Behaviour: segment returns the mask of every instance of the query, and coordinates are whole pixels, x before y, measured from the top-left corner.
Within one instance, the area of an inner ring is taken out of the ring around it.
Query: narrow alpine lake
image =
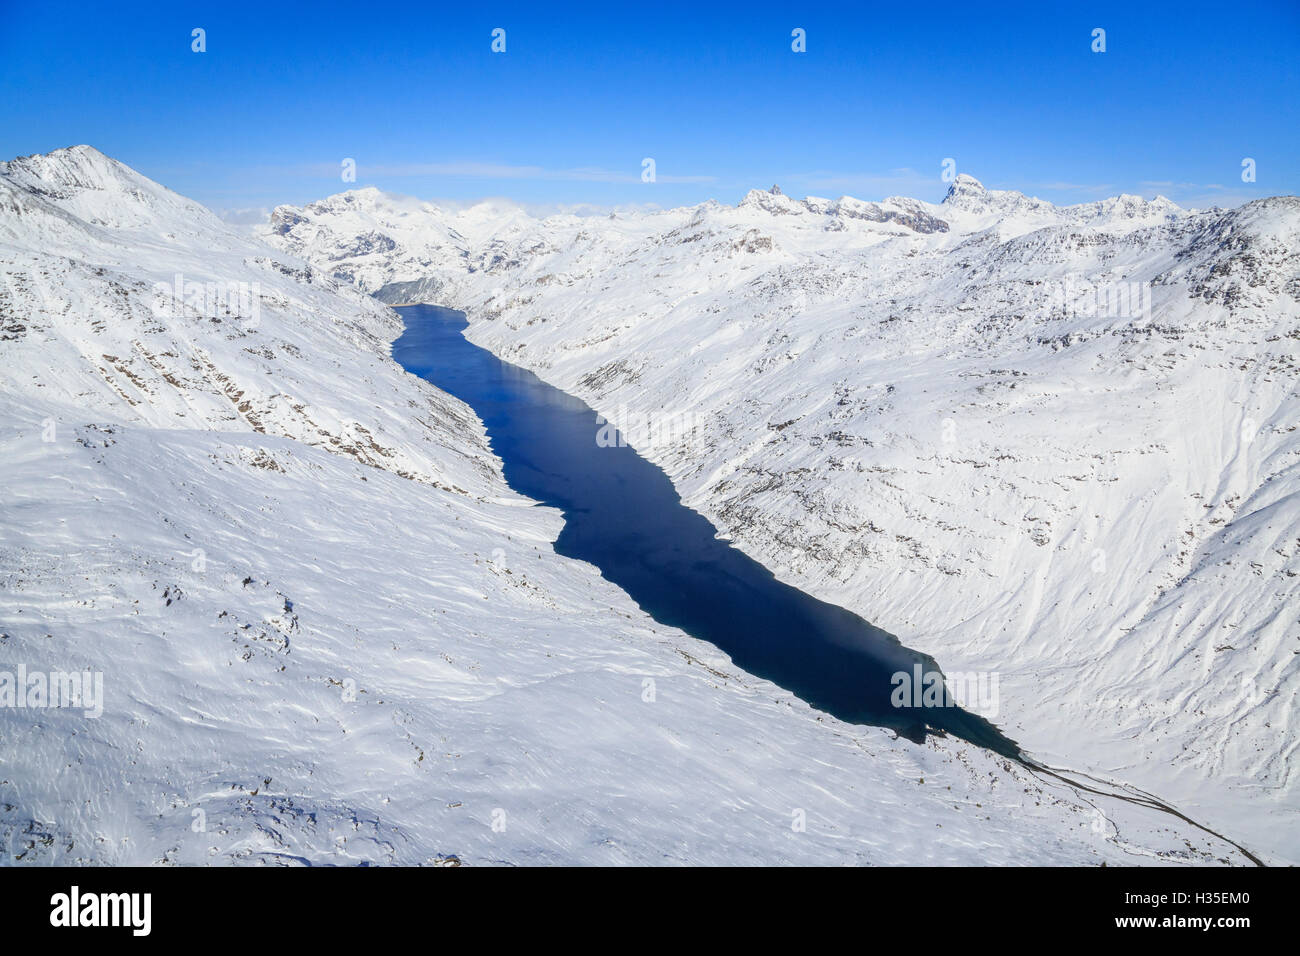
[[[590,562],[656,620],[721,648],[741,668],[786,688],[813,706],[846,721],[887,727],[917,742],[929,732],[946,732],[1009,757],[1019,757],[1018,747],[986,719],[959,707],[940,684],[937,700],[898,688],[913,686],[919,676],[942,676],[934,659],[904,647],[897,638],[849,611],[814,598],[777,580],[770,571],[721,539],[708,519],[684,505],[667,475],[624,444],[596,441],[604,423],[587,404],[464,339],[464,314],[433,305],[398,307],[407,327],[392,349],[401,366],[467,403],[485,423],[494,452],[502,458],[506,480],[517,492],[564,512],[565,526],[554,547],[558,554]]]

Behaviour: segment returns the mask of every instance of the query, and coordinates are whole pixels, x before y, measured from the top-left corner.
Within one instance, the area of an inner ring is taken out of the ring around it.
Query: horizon
[[[488,195],[463,199],[418,196],[368,184],[351,186],[299,203],[282,203],[273,208],[224,210],[205,207],[229,225],[249,228],[267,223],[278,206],[300,209],[311,204],[354,193],[375,192],[391,201],[431,205],[442,211],[457,214],[482,206],[503,205],[519,210],[537,220],[552,216],[603,217],[613,214],[656,214],[696,208],[711,203],[728,208],[738,208],[746,197],[742,196],[736,203],[724,203],[711,197],[677,206],[660,206],[652,203],[607,205],[588,203],[535,203],[500,195]],[[1164,199],[1186,212],[1197,213],[1219,208],[1229,209],[1247,202],[1273,198],[1283,198],[1291,194],[1259,195],[1236,204],[1199,207],[1185,206],[1160,193],[1144,196],[1130,192],[1067,203],[1052,203],[1042,197],[1012,189],[991,189],[976,176],[964,172],[957,175],[955,181],[973,182],[990,194],[1017,194],[1034,201],[1044,201],[1059,209],[1116,199],[1137,198],[1147,202]],[[753,187],[745,193],[777,191],[795,201],[837,201],[845,199],[882,203],[892,200],[916,200],[914,196],[894,195],[869,199],[847,193],[836,195],[793,195],[776,183],[767,188]],[[90,143],[79,143],[42,153],[8,157],[0,162],[5,162],[87,148],[139,175],[144,174]],[[941,208],[953,183],[945,183],[945,195],[937,200],[919,200],[933,206]],[[165,183],[144,177],[186,199],[197,201]]]
[[[144,3],[90,11],[62,4],[0,13],[0,85],[10,106],[0,131],[0,153],[10,158],[86,143],[236,223],[258,221],[279,204],[299,205],[366,186],[447,206],[499,200],[534,209],[678,208],[712,200],[733,206],[751,189],[777,184],[790,196],[910,197],[939,203],[955,174],[970,174],[990,190],[1012,190],[1064,206],[1122,195],[1165,196],[1183,208],[1231,207],[1257,198],[1298,193],[1300,8],[1258,1],[1223,15],[1212,5],[1161,5],[1141,12],[1110,4],[1043,9],[1013,3],[986,17],[971,9],[942,21],[895,9],[806,12],[765,5],[736,14],[669,6],[654,17],[618,11],[567,11],[548,15],[506,5],[486,14],[371,6],[362,22],[344,5],[325,4],[309,19],[243,4],[230,7]]]

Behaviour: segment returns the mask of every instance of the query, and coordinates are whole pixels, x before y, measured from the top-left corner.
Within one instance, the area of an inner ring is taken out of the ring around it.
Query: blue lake
[[[887,727],[918,743],[930,732],[948,733],[1015,759],[1020,749],[984,718],[957,707],[945,691],[940,706],[922,706],[911,695],[898,707],[897,674],[938,673],[934,659],[904,647],[896,637],[847,610],[816,599],[776,579],[769,570],[719,538],[710,520],[684,505],[666,474],[625,445],[597,443],[603,421],[582,401],[541,381],[532,373],[502,361],[464,338],[464,314],[431,305],[398,307],[407,327],[393,347],[394,358],[406,369],[467,403],[482,418],[509,485],[523,495],[563,511],[566,524],[554,547],[559,554],[591,563],[656,620],[721,648],[741,668],[788,689],[814,707],[849,722]]]

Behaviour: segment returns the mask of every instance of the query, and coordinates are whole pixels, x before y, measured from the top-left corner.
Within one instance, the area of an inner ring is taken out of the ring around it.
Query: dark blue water
[[[399,307],[408,328],[393,346],[394,357],[406,369],[468,403],[482,419],[510,486],[522,494],[563,511],[566,524],[554,547],[558,553],[590,562],[661,624],[677,627],[722,649],[740,667],[790,690],[809,704],[846,721],[888,727],[913,740],[923,741],[927,732],[947,732],[1013,758],[1019,749],[985,719],[958,708],[946,693],[941,706],[893,706],[894,674],[939,671],[932,658],[902,646],[897,638],[847,610],[816,599],[779,581],[763,566],[719,539],[708,519],[685,506],[665,473],[625,446],[597,444],[598,416],[584,403],[465,340],[464,314],[432,306]]]

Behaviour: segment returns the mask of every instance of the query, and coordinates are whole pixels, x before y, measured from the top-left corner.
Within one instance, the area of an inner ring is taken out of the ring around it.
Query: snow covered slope
[[[951,669],[1000,675],[999,723],[1040,760],[1139,785],[1278,860],[1300,863],[1300,801],[1296,788],[1300,677],[1300,405],[1296,392],[1300,330],[1300,198],[1272,198],[1231,210],[1190,211],[1133,196],[1062,208],[959,176],[943,203],[807,199],[754,190],[735,209],[714,203],[659,213],[536,219],[498,205],[454,211],[365,189],[273,213],[268,241],[388,301],[428,301],[468,310],[471,339],[584,399],[612,420],[643,427],[638,447],[672,476],[686,500],[787,581],[858,612]]]
[[[401,322],[371,298],[299,260],[232,232],[209,213],[86,146],[0,163],[0,729],[0,860],[6,863],[767,863],[1244,862],[1235,848],[1171,817],[1082,793],[950,739],[918,746],[817,714],[782,690],[737,671],[712,648],[657,625],[589,566],[553,554],[561,517],[510,492],[472,412],[399,368],[388,353]],[[26,681],[14,695],[18,673],[28,678],[77,673],[102,679],[103,697],[55,708]]]

